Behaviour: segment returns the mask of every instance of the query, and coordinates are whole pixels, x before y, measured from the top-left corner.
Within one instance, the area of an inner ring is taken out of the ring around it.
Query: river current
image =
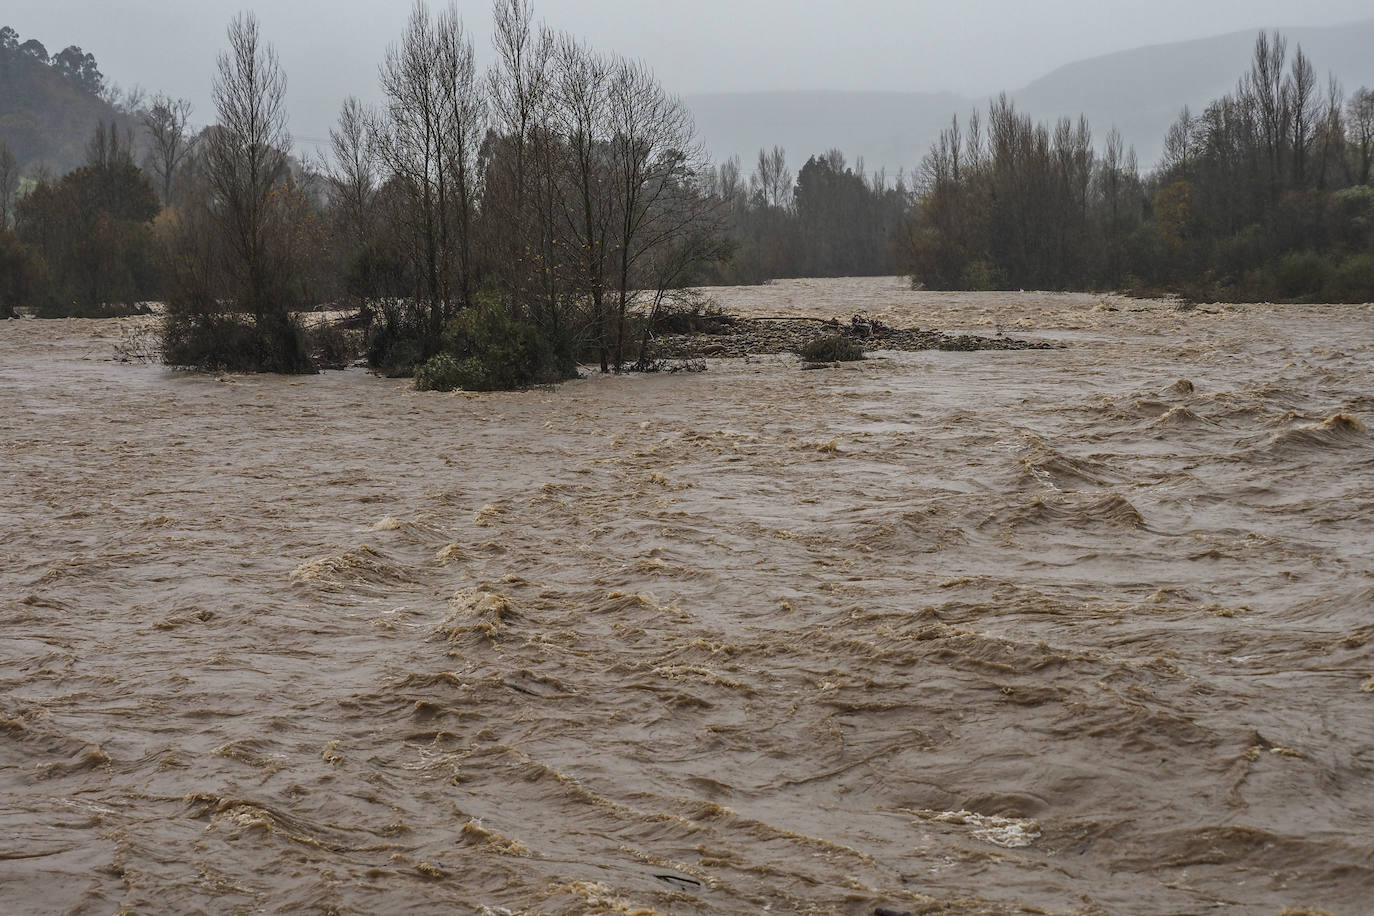
[[[113,357],[140,320],[0,322],[0,896],[11,913],[1006,913],[1278,913],[1287,906],[1358,915],[1374,902],[1374,459],[1374,306],[1201,306],[1078,295],[917,293],[890,278],[791,282],[710,292],[727,309],[754,316],[875,317],[893,325],[1054,340],[1054,350],[874,353],[865,362],[807,372],[789,355],[709,361],[707,372],[583,378],[552,389],[478,395],[423,393],[357,369],[305,378],[191,375]]]

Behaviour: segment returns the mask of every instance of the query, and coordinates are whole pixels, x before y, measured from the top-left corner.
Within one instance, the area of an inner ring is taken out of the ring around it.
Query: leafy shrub
[[[1318,254],[1312,251],[1290,252],[1278,260],[1272,270],[1275,289],[1279,297],[1285,299],[1317,298],[1326,285],[1330,272],[1330,265]]]
[[[998,289],[1001,285],[995,265],[985,260],[975,259],[969,262],[964,270],[962,279],[961,288],[971,290],[991,290]]]
[[[459,362],[450,353],[439,353],[414,370],[415,387],[419,390],[451,391],[463,387],[466,374]]]
[[[1324,298],[1334,302],[1374,302],[1374,255],[1361,254],[1349,257],[1335,270],[1324,292]]]
[[[575,377],[575,367],[565,359],[560,359],[549,341],[533,322],[511,317],[498,302],[486,301],[455,316],[446,330],[443,351],[416,369],[416,386],[422,390],[451,390],[458,388],[473,391],[511,390]]]
[[[1330,198],[1329,209],[1333,232],[1340,242],[1350,247],[1360,247],[1369,239],[1374,231],[1374,189],[1366,185],[1358,185],[1332,193]]]
[[[800,349],[799,354],[807,362],[825,362],[854,361],[864,359],[864,350],[858,342],[841,334],[829,334],[810,341]]]

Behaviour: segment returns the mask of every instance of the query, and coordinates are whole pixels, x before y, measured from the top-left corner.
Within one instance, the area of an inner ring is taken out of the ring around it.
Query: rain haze
[[[744,0],[431,0],[2,0],[0,46],[0,913],[302,913],[974,916],[1210,913],[1309,916],[1374,913],[1374,54],[1374,0],[1232,0],[775,3]]]
[[[1104,3],[1099,0],[1058,0],[1039,3],[1005,0],[960,4],[882,0],[817,4],[723,0],[653,3],[636,0],[543,0],[534,4],[536,16],[552,27],[583,37],[597,48],[648,61],[669,90],[682,94],[792,90],[868,90],[954,93],[968,98],[1018,88],[1064,64],[1126,49],[1259,28],[1333,25],[1374,16],[1370,0],[1241,0]],[[95,54],[109,80],[191,99],[197,121],[211,121],[210,82],[229,18],[246,7],[257,13],[287,72],[293,133],[303,150],[321,144],[345,95],[375,100],[377,67],[388,44],[399,37],[412,4],[403,0],[287,0],[255,7],[230,0],[189,3],[141,0],[111,4],[94,0],[8,3],[5,18],[22,36],[39,38],[52,50],[74,43]],[[489,3],[457,4],[482,58],[488,57]]]

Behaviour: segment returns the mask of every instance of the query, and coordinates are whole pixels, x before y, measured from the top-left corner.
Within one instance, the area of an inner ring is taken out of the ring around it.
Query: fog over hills
[[[885,169],[891,178],[901,170],[911,175],[933,142],[956,114],[964,122],[973,108],[985,109],[988,100],[941,93],[796,91],[689,95],[684,98],[695,114],[699,131],[716,161],[737,153],[750,172],[760,147],[784,146],[794,171],[812,154],[840,147],[852,163],[861,155],[868,172]],[[1152,167],[1159,157],[1165,132],[1186,104],[1196,113],[1211,101],[1232,90],[1248,67],[1258,29],[1202,39],[1140,48],[1070,63],[1008,94],[1019,109],[1038,121],[1086,115],[1100,140],[1114,124],[1136,150],[1143,171]],[[1290,60],[1299,45],[1315,66],[1323,93],[1328,72],[1336,76],[1348,93],[1361,86],[1374,86],[1374,19],[1341,26],[1286,28],[1278,30],[1288,39]]]
[[[620,40],[609,48],[653,64],[667,87],[770,87],[765,91],[684,93],[703,139],[717,162],[738,153],[748,173],[760,148],[785,147],[794,173],[810,155],[839,147],[853,164],[861,155],[867,170],[912,173],[950,118],[986,108],[988,96],[977,94],[1011,73],[1028,73],[1035,60],[1062,60],[1066,18],[1029,17],[1013,37],[1018,51],[1007,52],[1006,36],[979,51],[959,29],[967,17],[952,13],[922,31],[926,43],[913,45],[905,75],[876,44],[862,65],[850,65],[849,76],[829,65],[846,57],[838,46],[830,55],[817,48],[815,32],[778,32],[770,55],[735,53],[741,21],[719,38],[720,66],[678,60],[669,46],[637,45],[630,34],[611,28],[625,18],[587,12],[606,3],[541,0],[535,6],[560,14],[553,26],[611,34]],[[1114,124],[1136,150],[1143,170],[1157,162],[1165,133],[1185,103],[1196,112],[1233,87],[1247,67],[1258,27],[1207,38],[1148,46],[1079,60],[1051,71],[1025,85],[1005,87],[1019,109],[1039,121],[1086,114],[1100,140]],[[222,0],[164,10],[167,19],[148,20],[162,0],[146,0],[115,24],[126,30],[89,34],[80,16],[58,25],[40,0],[23,0],[7,13],[25,38],[42,37],[53,49],[72,41],[93,51],[111,83],[142,84],[193,101],[198,127],[215,117],[208,92],[214,57],[223,42],[223,20],[237,4]],[[370,104],[379,102],[375,69],[387,43],[399,33],[398,12],[375,2],[338,17],[332,27],[303,41],[301,24],[316,15],[317,0],[283,0],[266,21],[269,40],[279,44],[289,76],[288,105],[298,154],[324,149],[343,96],[351,91]],[[110,114],[87,105],[61,107],[32,81],[20,83],[0,77],[0,135],[20,152],[21,161],[45,161],[60,171],[77,163],[96,119]],[[1293,52],[1299,44],[1313,61],[1323,89],[1327,73],[1334,73],[1349,91],[1374,82],[1374,17],[1347,24],[1281,28]],[[1105,9],[1100,23],[1077,16],[1083,31],[1072,33],[1082,49],[1121,47],[1144,28],[1120,9]],[[147,54],[151,20],[181,36],[173,49]],[[490,54],[479,2],[471,25],[480,58]],[[774,69],[799,59],[810,62],[808,74],[763,70],[764,57]],[[641,10],[635,14],[644,30],[673,14]],[[845,89],[790,90],[804,79]],[[1022,68],[998,68],[989,55],[1020,61]],[[1275,21],[1291,15],[1271,8],[1252,14]],[[953,47],[970,54],[957,66],[946,63]],[[1250,14],[1233,12],[1227,23],[1244,22]],[[955,91],[904,91],[936,85]],[[166,61],[168,69],[158,70],[149,61]],[[932,74],[928,68],[937,60],[944,69]],[[1012,27],[1001,17],[1002,34]]]

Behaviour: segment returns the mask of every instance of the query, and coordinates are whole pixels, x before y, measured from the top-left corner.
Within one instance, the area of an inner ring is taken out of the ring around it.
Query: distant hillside
[[[1235,89],[1241,74],[1248,70],[1258,29],[1188,42],[1146,47],[1073,63],[1054,71],[1012,95],[1019,109],[1040,120],[1086,114],[1099,137],[1115,123],[1129,143],[1135,146],[1143,167],[1152,166],[1160,156],[1165,134],[1186,103],[1196,114],[1210,102]],[[1374,20],[1327,28],[1286,28],[1278,30],[1287,40],[1290,61],[1299,45],[1314,64],[1323,95],[1328,73],[1333,73],[1349,92],[1362,86],[1374,86],[1374,24]]]
[[[811,155],[837,146],[853,161],[862,154],[867,170],[913,171],[954,114],[964,121],[973,107],[986,108],[986,100],[943,94],[888,92],[797,92],[700,94],[684,98],[696,116],[699,131],[717,161],[738,153],[748,173],[760,148],[781,145],[787,150],[794,171]],[[1060,68],[1025,87],[1008,93],[1020,110],[1041,121],[1086,114],[1100,139],[1115,124],[1137,152],[1143,170],[1151,168],[1159,157],[1165,132],[1186,104],[1196,111],[1233,88],[1248,65],[1258,29],[1188,42],[1146,47],[1080,61]],[[1336,27],[1279,29],[1288,38],[1290,57],[1300,44],[1315,66],[1324,91],[1327,72],[1334,73],[1349,92],[1361,86],[1374,86],[1374,19],[1370,20]]]
[[[11,28],[0,30],[0,139],[7,143],[25,171],[42,163],[59,175],[83,163],[86,144],[100,120],[120,125],[121,130],[131,125],[128,118],[99,97],[103,82],[93,57],[71,47],[51,57],[37,40],[21,41]]]
[[[971,103],[955,95],[890,92],[784,91],[777,92],[733,93],[686,96],[684,100],[695,116],[698,130],[717,162],[739,154],[746,175],[753,170],[759,149],[780,145],[787,151],[794,174],[809,156],[839,147],[853,164],[857,156],[863,156],[867,172],[885,168],[893,180],[901,168],[910,173],[941,128],[947,126],[953,113],[966,111]]]

